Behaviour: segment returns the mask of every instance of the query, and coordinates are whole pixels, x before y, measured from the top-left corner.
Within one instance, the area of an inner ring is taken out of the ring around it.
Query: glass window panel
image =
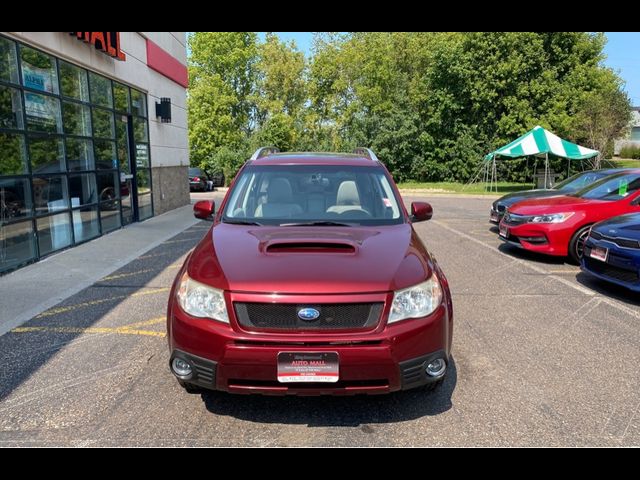
[[[138,168],[149,168],[149,148],[147,144],[136,144],[136,164]]]
[[[24,135],[16,134],[0,133],[0,175],[10,175],[15,174],[20,175],[28,172],[27,166],[25,142]]]
[[[128,140],[126,116],[118,115],[116,119],[117,153],[121,171],[126,174],[130,174]]]
[[[153,215],[151,194],[147,194],[145,195],[139,195],[138,199],[138,203],[139,221],[150,217]]]
[[[59,62],[61,91],[62,95],[84,101],[88,103],[89,99],[87,77],[87,72],[83,69],[61,60]]]
[[[58,94],[58,84],[55,58],[42,52],[36,50],[22,45],[20,49],[21,53],[22,79],[24,87],[51,93]]]
[[[69,208],[69,197],[67,185],[67,180],[65,176],[55,176],[51,177],[33,177],[33,187],[34,205],[36,214],[41,215],[60,211]]]
[[[64,213],[38,219],[37,224],[38,242],[41,256],[57,250],[68,246],[72,244],[71,228],[69,213]]]
[[[136,117],[133,118],[134,140],[137,142],[148,142],[147,120]]]
[[[66,138],[66,154],[68,163],[69,171],[91,170],[95,169],[93,146],[92,141],[90,140],[71,138]]]
[[[74,207],[95,203],[98,201],[98,195],[96,187],[95,174],[84,174],[80,175],[69,175],[69,189],[72,209]]]
[[[66,170],[64,158],[63,139],[58,137],[51,137],[29,136],[29,154],[31,163],[32,173],[36,174],[49,173],[54,173]]]
[[[97,174],[98,194],[98,200],[104,204],[106,202],[112,202],[120,196],[120,183],[118,177],[117,172],[105,172]]]
[[[39,131],[50,133],[62,133],[62,121],[60,109],[60,101],[56,98],[34,93],[24,92],[25,104],[25,111],[27,128],[30,130]]]
[[[24,222],[20,222],[9,225],[0,224],[0,271],[5,271],[18,266],[26,262],[35,258],[35,237],[33,233],[33,224],[31,220]]]
[[[20,92],[18,89],[13,88],[0,85],[0,128],[15,129],[24,129],[22,111],[22,104]]]
[[[112,108],[113,104],[111,84],[111,80],[91,72],[89,72],[91,102],[101,106]]]
[[[96,160],[96,165],[98,169],[112,169],[117,167],[116,145],[114,141],[104,140],[94,140]]]
[[[98,210],[96,205],[91,207],[84,207],[80,209],[73,210],[72,214],[75,242],[77,243],[91,239],[96,237],[100,234],[98,216]]]
[[[91,136],[90,112],[89,107],[73,102],[64,101],[63,104],[63,124],[65,133],[68,134],[82,136]]]
[[[102,228],[102,232],[105,233],[116,229],[121,226],[120,207],[119,202],[120,201],[116,200],[112,202],[107,202],[100,205],[100,216]]]
[[[126,86],[117,82],[113,82],[114,99],[115,109],[118,111],[128,113],[130,109],[129,108],[129,88]]]
[[[92,108],[93,116],[93,124],[94,136],[105,138],[115,138],[115,131],[113,113],[110,111],[97,108]]]
[[[19,82],[18,75],[17,58],[15,42],[0,36],[0,80],[18,84]]]
[[[150,177],[150,173],[149,169],[138,169],[137,172],[137,185],[139,194],[149,193],[151,190]]]
[[[131,91],[131,95],[132,113],[143,117],[147,117],[146,98],[145,94],[132,88]]]
[[[31,199],[30,184],[27,179],[11,178],[4,178],[0,177],[0,225],[15,219],[32,215],[32,204]]]

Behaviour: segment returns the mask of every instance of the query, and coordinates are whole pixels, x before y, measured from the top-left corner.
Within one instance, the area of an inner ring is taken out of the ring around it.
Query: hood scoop
[[[313,241],[296,240],[282,241],[269,241],[265,246],[264,251],[268,254],[289,254],[302,253],[307,254],[311,253],[316,254],[348,254],[353,255],[356,251],[356,246],[352,243],[348,242],[324,241],[313,240]]]

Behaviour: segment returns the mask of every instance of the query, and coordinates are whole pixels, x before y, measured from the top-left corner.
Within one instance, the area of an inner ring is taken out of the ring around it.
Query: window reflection
[[[24,127],[22,113],[22,105],[20,92],[18,89],[0,85],[0,128],[15,129],[23,129]]]
[[[0,175],[18,175],[27,173],[27,168],[24,135],[4,133],[0,133],[0,150],[2,157],[2,161],[0,161]]]
[[[0,178],[0,224],[4,224],[17,218],[31,216],[31,195],[29,182],[27,179],[5,178]]]
[[[55,60],[52,56],[25,46],[21,46],[21,60],[23,85],[28,88],[45,92],[58,94],[58,83]]]
[[[32,183],[33,187],[34,205],[36,214],[40,215],[55,212],[69,208],[69,197],[67,185],[67,180],[65,176],[42,177],[34,177]]]
[[[29,136],[29,154],[31,162],[32,173],[39,174],[60,172],[66,170],[65,163],[63,141],[61,137]]]

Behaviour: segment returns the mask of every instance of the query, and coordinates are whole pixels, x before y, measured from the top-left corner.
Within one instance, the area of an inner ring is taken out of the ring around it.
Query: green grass
[[[628,159],[610,159],[603,161],[603,168],[640,168],[640,160]]]
[[[400,189],[413,189],[430,190],[436,193],[451,193],[474,194],[496,194],[496,190],[492,191],[485,190],[485,184],[481,182],[469,185],[453,182],[418,182],[410,181],[397,184]],[[532,183],[528,183],[524,184],[507,182],[498,182],[497,193],[506,193],[534,188]]]

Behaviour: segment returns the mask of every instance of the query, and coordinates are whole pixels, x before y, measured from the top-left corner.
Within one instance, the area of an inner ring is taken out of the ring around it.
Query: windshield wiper
[[[247,225],[262,226],[263,224],[253,221],[238,220],[230,219],[224,219],[223,217],[223,223],[239,225]]]
[[[352,223],[345,223],[329,221],[311,221],[309,222],[302,222],[288,223],[280,224],[280,226],[344,226],[351,227],[356,225]]]

